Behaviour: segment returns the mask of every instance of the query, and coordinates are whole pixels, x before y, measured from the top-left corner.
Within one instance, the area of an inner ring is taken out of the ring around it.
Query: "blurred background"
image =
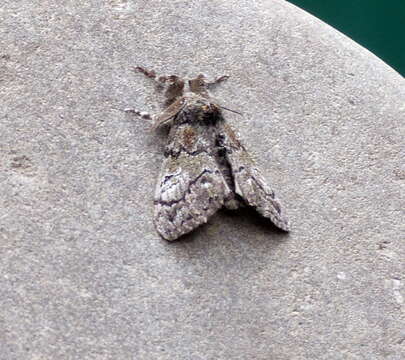
[[[379,57],[403,76],[405,76],[405,0],[321,0],[288,0],[288,1],[312,14],[345,34],[372,52]]]

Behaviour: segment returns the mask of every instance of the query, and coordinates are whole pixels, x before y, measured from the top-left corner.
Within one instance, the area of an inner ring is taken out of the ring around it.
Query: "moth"
[[[169,126],[168,140],[164,153],[164,160],[157,184],[154,199],[154,223],[158,233],[166,240],[172,241],[202,225],[218,210],[223,207],[233,210],[243,206],[253,207],[260,214],[282,230],[289,231],[289,223],[273,190],[266,183],[260,171],[235,132],[225,120],[222,109],[233,111],[220,106],[210,95],[209,90],[229,77],[223,76],[209,83],[203,74],[187,81],[175,75],[165,76],[157,76],[156,72],[138,66],[134,70],[154,80],[157,86],[165,92],[165,99],[164,109],[160,114],[153,116],[148,113],[133,109],[125,109],[143,118],[155,120],[154,128]]]

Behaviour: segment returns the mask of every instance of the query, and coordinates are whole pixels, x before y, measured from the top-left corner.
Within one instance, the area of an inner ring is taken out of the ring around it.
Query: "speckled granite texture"
[[[405,171],[401,166],[400,146],[404,136],[405,80],[371,53],[308,14],[281,0],[136,1],[98,0],[56,2],[48,0],[2,1],[0,12],[0,359],[260,359],[264,360],[353,359],[404,359],[404,268],[403,203]],[[288,211],[294,230],[288,235],[280,234],[249,212],[220,213],[183,241],[170,244],[158,238],[152,223],[154,185],[161,164],[164,136],[151,133],[149,123],[122,112],[129,106],[156,112],[160,101],[147,79],[130,71],[133,65],[143,65],[167,74],[194,75],[202,71],[211,77],[228,73],[232,78],[216,90],[215,96],[225,105],[244,114],[243,118],[231,113],[226,116],[239,131]]]

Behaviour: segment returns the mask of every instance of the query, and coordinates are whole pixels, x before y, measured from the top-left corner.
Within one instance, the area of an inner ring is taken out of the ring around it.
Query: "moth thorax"
[[[212,125],[216,124],[219,118],[219,110],[218,106],[212,103],[207,102],[199,107],[198,110],[198,116],[199,120],[205,124]]]

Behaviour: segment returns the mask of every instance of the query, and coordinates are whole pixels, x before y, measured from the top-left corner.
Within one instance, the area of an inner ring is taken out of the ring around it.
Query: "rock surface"
[[[1,359],[377,359],[404,359],[404,274],[405,244],[399,233],[405,220],[401,211],[405,172],[401,166],[400,147],[404,136],[405,84],[402,77],[373,55],[327,25],[282,0],[244,1],[158,1],[90,0],[70,2],[3,0],[0,16],[0,189],[0,354]],[[194,75],[203,72],[212,77],[228,73],[232,78],[215,92],[225,106],[241,111],[245,117],[227,114],[275,188],[291,219],[293,230],[289,235],[280,234],[249,212],[219,213],[209,223],[182,241],[168,244],[157,236],[152,221],[154,185],[162,159],[164,137],[151,134],[149,123],[122,112],[128,106],[156,112],[160,100],[148,80],[130,71],[133,65],[143,65],[167,74]]]

